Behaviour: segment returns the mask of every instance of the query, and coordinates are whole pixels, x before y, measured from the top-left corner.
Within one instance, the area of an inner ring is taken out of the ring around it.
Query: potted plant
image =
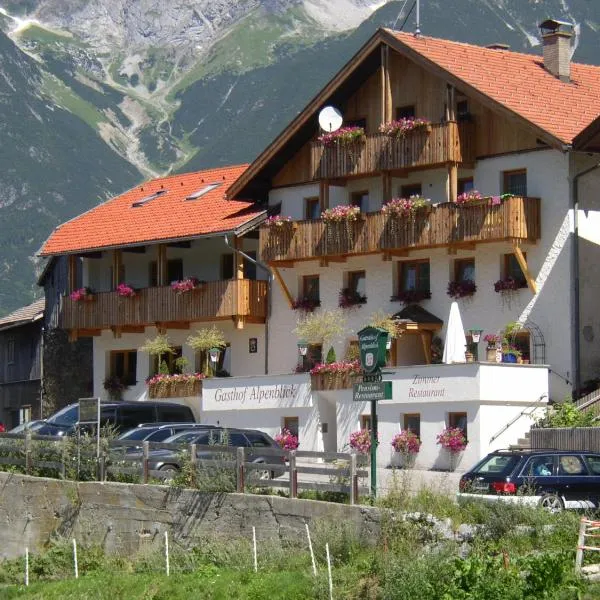
[[[361,429],[350,434],[349,441],[349,445],[356,453],[366,455],[370,453],[371,447],[371,430],[367,429]]]
[[[355,126],[341,128],[335,131],[323,134],[318,137],[318,141],[323,144],[324,147],[343,146],[347,146],[365,141],[365,133],[364,128]]]
[[[367,302],[367,297],[364,295],[362,295],[355,290],[348,288],[342,288],[339,293],[339,299],[338,303],[340,308],[344,309],[356,307],[359,307]]]
[[[72,301],[77,302],[84,301],[88,302],[94,300],[93,290],[89,287],[86,286],[73,291],[69,296]]]
[[[422,443],[418,436],[408,429],[397,434],[392,438],[391,445],[395,452],[399,453],[402,458],[403,466],[406,468],[412,468],[414,464]]]
[[[507,363],[519,363],[522,356],[522,352],[513,346],[507,345],[503,345],[502,350],[502,362]]]
[[[290,216],[274,215],[267,218],[264,223],[264,226],[270,229],[275,230],[281,230],[287,227],[292,225],[292,219]]]
[[[477,287],[474,281],[466,279],[468,280],[456,281],[450,281],[447,288],[447,295],[454,299],[458,299],[462,298],[469,297],[475,294]]]
[[[122,398],[123,391],[128,387],[119,377],[112,375],[105,378],[103,385],[104,389],[108,391],[109,396],[111,400],[120,401]]]
[[[405,137],[409,133],[416,130],[422,130],[431,131],[431,122],[422,118],[408,117],[406,118],[402,118],[383,124],[379,127],[379,131],[392,138],[396,139]]]
[[[496,354],[498,346],[502,340],[502,336],[495,334],[486,334],[483,339],[486,344],[486,360],[489,362],[496,362]]]
[[[436,444],[440,445],[449,454],[450,462],[450,470],[455,470],[459,454],[463,452],[468,444],[466,437],[462,429],[455,427],[447,427],[436,436]]]
[[[201,283],[197,278],[193,277],[188,277],[181,280],[171,282],[171,288],[175,293],[181,294],[189,292],[199,287]]]
[[[298,437],[294,435],[287,429],[283,428],[279,434],[274,437],[275,442],[284,450],[295,450],[299,447],[299,442]]]
[[[125,283],[119,283],[116,288],[116,293],[121,297],[127,297],[131,298],[136,296],[136,292],[134,288]]]
[[[186,343],[197,352],[203,352],[205,355],[203,374],[207,377],[213,376],[216,369],[211,365],[210,350],[220,350],[226,347],[225,337],[222,331],[215,326],[208,328],[200,328],[195,334],[188,337]]]

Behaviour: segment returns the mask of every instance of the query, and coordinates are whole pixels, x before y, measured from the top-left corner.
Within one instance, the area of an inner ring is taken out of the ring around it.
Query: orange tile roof
[[[238,165],[155,179],[137,186],[122,194],[59,226],[50,236],[40,251],[40,255],[45,256],[77,252],[166,240],[182,239],[234,230],[259,215],[263,211],[250,201],[226,200],[225,195],[230,185],[247,169],[248,165]],[[193,201],[185,199],[211,183],[221,184]],[[141,206],[133,207],[133,203],[151,196],[157,192],[165,192]]]
[[[571,79],[569,83],[562,82],[544,69],[542,56],[485,48],[469,44],[386,30],[401,43],[513,112],[528,120],[564,143],[571,143],[574,137],[600,115],[600,67],[575,63],[571,63]]]

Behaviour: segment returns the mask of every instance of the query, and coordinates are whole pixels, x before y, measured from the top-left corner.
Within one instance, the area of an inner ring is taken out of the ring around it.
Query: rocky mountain
[[[28,301],[35,292],[33,253],[56,224],[87,209],[109,194],[118,193],[140,179],[173,170],[192,170],[208,166],[251,160],[267,144],[379,26],[414,29],[414,1],[354,0],[57,0],[0,0],[0,91],[0,115],[5,143],[0,154],[0,248],[0,314]],[[537,23],[550,16],[576,23],[575,61],[599,62],[600,3],[594,0],[421,0],[421,29],[424,34],[482,44],[501,41],[518,50],[540,52]]]

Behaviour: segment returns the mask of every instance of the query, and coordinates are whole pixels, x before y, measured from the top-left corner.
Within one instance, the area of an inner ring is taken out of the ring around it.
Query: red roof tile
[[[43,256],[77,252],[166,240],[182,239],[234,230],[259,215],[263,211],[251,202],[225,199],[227,188],[246,170],[248,165],[239,165],[159,178],[139,185],[124,193],[59,226],[46,241],[39,253]],[[185,199],[212,183],[221,184],[193,201]],[[134,203],[150,197],[158,192],[164,193],[135,208]]]
[[[549,133],[564,143],[571,143],[574,137],[600,115],[600,67],[575,63],[571,63],[571,81],[567,83],[561,81],[544,69],[542,56],[479,47],[474,45],[386,30],[400,42],[480,92]]]

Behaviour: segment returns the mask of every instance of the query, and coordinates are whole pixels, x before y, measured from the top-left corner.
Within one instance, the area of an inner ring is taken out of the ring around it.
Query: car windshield
[[[78,415],[78,405],[71,405],[73,406],[68,406],[62,409],[50,417],[46,422],[52,425],[63,426],[69,426],[73,425],[77,423]]]
[[[193,443],[200,434],[198,431],[188,431],[186,432],[178,433],[165,440],[165,443]]]
[[[481,475],[505,475],[511,472],[519,459],[519,457],[515,455],[493,455],[487,457],[474,468],[472,472]]]
[[[125,440],[133,440],[131,441],[139,440],[143,440],[154,430],[145,428],[136,428],[128,431],[121,435],[118,439]]]

